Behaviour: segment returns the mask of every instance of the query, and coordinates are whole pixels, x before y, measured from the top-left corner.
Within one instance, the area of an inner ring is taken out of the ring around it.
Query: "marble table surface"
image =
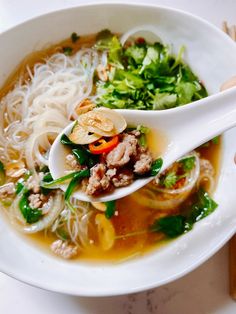
[[[197,314],[209,313],[220,314],[231,314],[236,313],[236,304],[230,297],[228,291],[228,247],[226,244],[221,250],[201,266],[181,279],[159,288],[132,295],[104,298],[86,298],[64,295],[46,291],[29,286],[0,273],[0,313],[15,314],[15,313],[34,314],[75,314],[147,314],[151,313],[170,314],[186,313]],[[79,3],[97,2],[99,1],[71,0],[59,0],[55,1],[45,0],[0,0],[0,32],[5,30],[23,21],[38,15],[58,9],[62,8],[75,6]],[[174,7],[185,10],[200,16],[220,27],[223,20],[227,20],[231,24],[236,23],[236,0],[200,0],[196,1],[180,0],[145,0],[145,2],[159,4]],[[143,2],[137,0],[135,1],[130,0],[129,2]]]

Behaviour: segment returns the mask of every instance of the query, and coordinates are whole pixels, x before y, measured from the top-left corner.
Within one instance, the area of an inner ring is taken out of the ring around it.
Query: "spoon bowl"
[[[164,160],[161,172],[168,168],[172,163],[195,148],[236,125],[236,87],[233,88],[197,101],[189,105],[161,111],[122,110],[118,111],[125,119],[128,125],[137,125],[141,124],[151,129],[158,129],[167,138],[167,144],[160,157]],[[153,180],[153,176],[146,178],[141,178],[136,180],[131,184],[125,187],[117,188],[111,193],[96,197],[92,197],[84,193],[81,189],[74,192],[73,197],[83,201],[95,202],[105,202],[118,199],[126,196],[136,191]],[[72,122],[61,132],[52,145],[49,157],[49,166],[53,179],[57,179],[65,174],[65,157],[67,153],[66,148],[60,143],[60,139],[63,134],[69,135],[75,122]],[[59,187],[65,191],[68,185],[64,184]]]

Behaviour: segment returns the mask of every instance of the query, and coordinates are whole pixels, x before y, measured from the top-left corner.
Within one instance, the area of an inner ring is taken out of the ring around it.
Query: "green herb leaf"
[[[53,178],[50,172],[49,172],[45,174],[42,180],[44,182],[50,182],[54,179]]]
[[[53,180],[53,178],[50,172],[47,172],[44,176],[42,180],[42,184],[46,183],[54,181]],[[50,188],[46,188],[41,185],[40,188],[42,194],[44,195],[48,195],[51,191],[51,189]]]
[[[149,229],[153,232],[162,232],[167,236],[171,238],[177,237],[178,236],[184,233],[185,229],[185,225],[186,219],[184,216],[180,215],[176,215],[172,216],[169,216],[163,217],[155,221],[153,225]]]
[[[77,185],[78,185],[78,182],[80,182],[81,178],[79,175],[79,173],[75,175],[70,182],[66,190],[65,195],[65,201],[68,201]]]
[[[120,42],[118,38],[115,36],[111,36],[109,35],[100,40],[96,43],[95,47],[100,50],[108,50],[108,58],[109,62],[115,65],[115,64],[120,66],[119,67],[123,68],[123,66],[121,64],[122,47]],[[105,30],[103,34],[104,36],[105,32]],[[105,34],[108,35],[108,33]]]
[[[78,145],[74,143],[70,140],[66,134],[64,134],[62,135],[60,140],[61,144],[66,145],[72,147],[77,147]]]
[[[76,158],[80,165],[82,165],[86,164],[86,162],[90,154],[84,149],[82,148],[78,148],[76,149],[72,149],[72,152]]]
[[[175,237],[187,232],[192,229],[194,224],[198,221],[204,218],[209,215],[215,210],[218,205],[213,199],[211,199],[207,192],[202,189],[199,189],[198,194],[198,199],[196,203],[192,207],[189,215],[186,216],[182,215],[176,215],[163,217],[155,221],[150,228],[150,232],[162,232],[169,237]]]
[[[72,55],[72,51],[73,51],[72,47],[68,47],[70,46],[66,47],[63,47],[63,53],[68,56]]]
[[[180,163],[182,164],[184,171],[188,171],[187,172],[193,169],[195,166],[196,159],[195,156],[186,156],[179,160]]]
[[[61,228],[58,228],[56,231],[57,235],[63,240],[64,240],[64,241],[69,239],[69,236],[67,232],[65,232],[67,231]]]
[[[91,154],[89,150],[87,150],[81,146],[79,147],[81,148],[72,149],[72,152],[75,156],[80,165],[85,165],[89,167],[90,168],[94,166],[94,165],[98,163],[99,159],[99,157],[93,154]]]
[[[219,145],[220,136],[217,136],[215,137],[211,140],[213,144],[217,145],[218,143]]]
[[[175,107],[176,107],[177,103],[177,96],[178,95],[174,94],[159,92],[159,90],[156,90],[154,98],[152,101],[153,107],[154,110],[158,110],[169,109]]]
[[[63,183],[68,180],[73,178],[78,175],[82,178],[87,177],[89,177],[90,173],[89,169],[83,169],[85,170],[78,171],[71,173],[59,178],[54,180],[50,182],[42,182],[42,184],[41,186],[45,188],[50,188],[54,189],[56,185],[57,186]]]
[[[47,173],[49,172],[49,170],[48,166],[43,166],[40,170],[40,172]]]
[[[113,36],[110,30],[109,29],[105,29],[103,30],[102,30],[99,32],[98,33],[96,36],[96,41],[103,41],[110,40]]]
[[[18,181],[16,184],[16,193],[17,195],[21,193],[24,189],[25,187],[23,181]]]
[[[125,108],[147,110],[158,110],[171,108],[185,104],[202,98],[207,96],[206,90],[188,66],[182,62],[183,47],[180,48],[179,54],[175,57],[171,55],[170,48],[159,43],[149,44],[145,42],[141,45],[136,43],[128,47],[121,47],[117,36],[109,36],[104,40],[97,41],[96,47],[102,50],[108,50],[108,62],[112,65],[112,69],[108,75],[110,80],[106,83],[99,81],[96,83],[97,92],[100,96],[96,100],[97,105],[120,109]]]
[[[142,134],[148,134],[150,131],[151,130],[147,127],[142,125],[138,125],[137,128],[138,131]]]
[[[74,44],[78,39],[79,41],[80,37],[81,36],[78,36],[76,32],[73,32],[71,35],[71,39]]]
[[[151,169],[151,176],[156,176],[160,171],[163,164],[163,162],[162,158],[160,158],[156,159],[152,164]]]
[[[125,51],[124,55],[129,58],[133,60],[132,61],[130,60],[131,63],[133,61],[137,64],[142,64],[144,58],[146,54],[146,47],[142,46],[133,45],[133,46],[128,47]]]
[[[200,188],[198,192],[198,199],[196,203],[192,206],[192,209],[190,214],[188,218],[188,222],[193,224],[194,223],[204,218],[210,214],[217,208],[218,204],[212,199],[211,198],[208,193],[201,188]]]
[[[19,208],[21,212],[27,223],[31,224],[37,222],[42,216],[42,211],[38,209],[31,208],[29,205],[29,203],[28,199],[29,193],[27,192],[25,193],[24,193],[19,202]]]
[[[176,183],[178,179],[178,177],[175,172],[169,172],[161,178],[160,183],[163,186],[169,189],[170,188],[172,188]]]
[[[0,160],[0,185],[3,185],[4,184],[6,179],[5,176],[5,170],[4,165]]]
[[[114,201],[107,201],[109,202],[105,202],[106,208],[105,215],[107,219],[108,219],[112,218],[115,212],[116,208],[116,202]]]

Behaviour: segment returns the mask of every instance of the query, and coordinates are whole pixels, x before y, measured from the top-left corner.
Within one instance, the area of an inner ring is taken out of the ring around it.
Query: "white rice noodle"
[[[31,224],[27,224],[24,219],[19,209],[19,202],[21,195],[18,195],[15,199],[9,211],[11,223],[20,231],[24,233],[35,233],[41,231],[50,227],[56,219],[62,210],[63,209],[62,194],[59,190],[53,198],[51,208],[48,213],[41,218],[38,222]]]
[[[39,153],[49,149],[51,136],[55,137],[69,122],[72,117],[75,118],[74,111],[75,107],[84,99],[91,96],[94,72],[100,62],[106,67],[107,58],[105,53],[99,53],[93,49],[85,48],[78,51],[74,56],[67,56],[62,53],[56,53],[45,61],[45,64],[36,64],[31,72],[29,68],[27,69],[31,80],[27,82],[23,82],[20,80],[13,90],[6,95],[0,102],[0,148],[3,153],[2,158],[4,160],[10,162],[12,158],[12,151],[16,151],[21,158],[26,158],[27,165],[30,169],[34,169],[34,161],[47,164],[47,159]],[[6,122],[8,127],[3,129]]]
[[[186,179],[186,182],[184,186],[178,189],[171,189],[163,188],[159,186],[154,186],[154,184],[150,184],[147,186],[141,189],[137,192],[133,194],[134,198],[136,202],[144,206],[155,209],[160,210],[172,210],[177,208],[190,194],[193,188],[196,184],[200,174],[200,163],[198,155],[199,154],[193,153],[187,155],[190,156],[194,155],[196,159],[195,166]]]
[[[140,25],[142,26],[138,26],[131,29],[127,32],[122,35],[120,39],[121,45],[124,46],[128,39],[133,37],[137,37],[135,35],[139,34],[138,38],[139,37],[141,36],[146,38],[149,42],[154,42],[156,41],[161,42],[161,40],[159,34],[158,28],[152,25]]]
[[[68,208],[64,209],[51,227],[51,231],[56,233],[60,238],[60,234],[56,231],[63,228],[69,236],[71,242],[72,242],[80,247],[85,247],[89,245],[88,232],[89,220],[92,214],[92,209],[91,211],[89,203],[79,201],[73,198],[71,200],[72,204],[75,209],[76,210],[72,211]]]

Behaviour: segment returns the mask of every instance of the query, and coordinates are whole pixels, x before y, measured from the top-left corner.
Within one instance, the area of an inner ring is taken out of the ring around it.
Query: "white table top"
[[[52,314],[111,314],[147,314],[151,313],[170,314],[186,313],[197,314],[205,313],[228,314],[236,313],[236,303],[229,298],[228,287],[228,250],[227,245],[218,252],[218,253],[197,269],[183,278],[154,290],[144,292],[133,295],[104,298],[85,298],[63,295],[34,288],[10,278],[5,275],[0,273],[0,313],[15,314],[15,313]],[[99,1],[71,0],[59,0],[55,1],[43,0],[0,0],[0,32],[5,30],[25,20],[41,14],[62,8],[75,6],[79,3],[96,2]],[[180,0],[145,0],[145,3],[152,3],[175,7],[196,14],[221,27],[222,20],[226,20],[231,24],[236,23],[236,1],[232,0],[221,1],[217,0],[200,0],[196,1]],[[138,0],[133,1],[128,2],[143,2]]]

